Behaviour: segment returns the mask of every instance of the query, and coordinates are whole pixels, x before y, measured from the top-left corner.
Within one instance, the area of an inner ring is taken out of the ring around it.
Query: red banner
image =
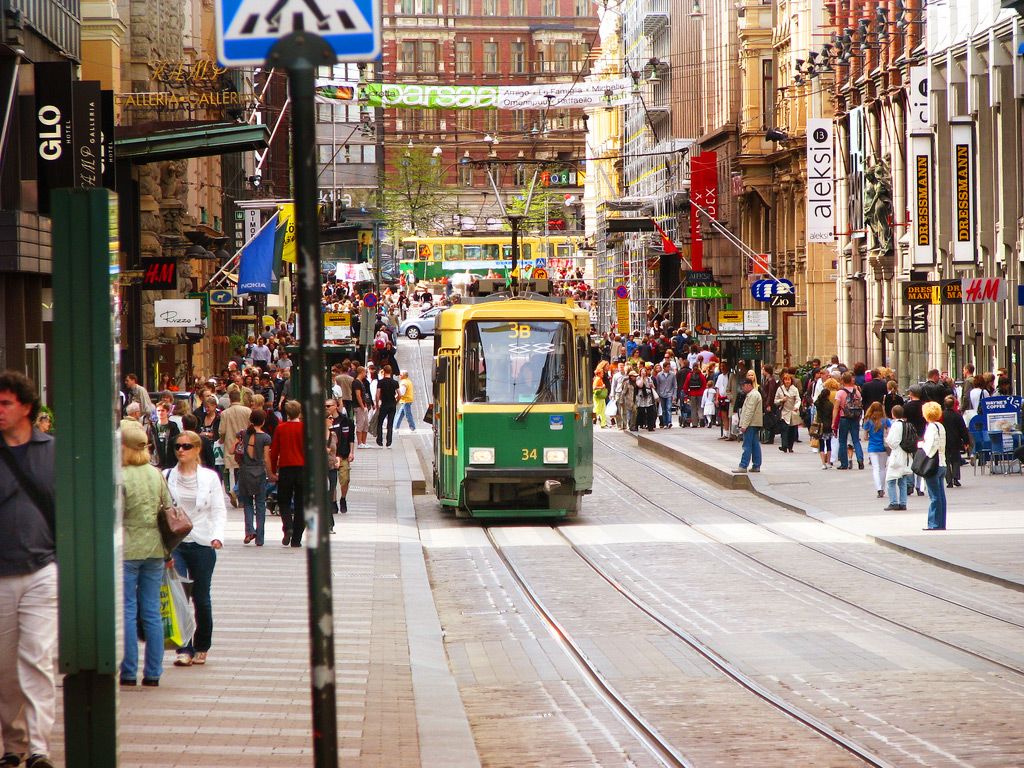
[[[703,214],[718,220],[718,185],[717,152],[704,152],[691,158],[690,199],[696,205],[691,207],[690,233],[691,237],[691,270],[703,270],[703,245],[701,225],[701,213],[698,208],[703,209]]]

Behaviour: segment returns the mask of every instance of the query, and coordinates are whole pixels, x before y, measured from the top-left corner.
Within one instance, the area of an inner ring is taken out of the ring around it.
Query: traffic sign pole
[[[307,557],[314,761],[315,768],[337,768],[337,730],[333,601],[329,536],[330,520],[326,496],[327,480],[323,338],[322,291],[320,276],[314,89],[317,67],[336,63],[335,52],[321,37],[305,32],[293,32],[273,45],[266,66],[284,68],[288,74],[292,114],[292,146],[295,218],[297,230],[298,302],[301,315],[300,354],[300,396],[304,411],[305,433],[304,510],[307,528],[306,553]]]

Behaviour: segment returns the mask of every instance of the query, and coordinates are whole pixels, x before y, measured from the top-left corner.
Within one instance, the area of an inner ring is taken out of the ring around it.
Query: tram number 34
[[[530,338],[532,329],[531,326],[525,323],[521,323],[511,322],[509,325],[509,338],[524,339]]]
[[[521,461],[536,461],[538,456],[538,452],[536,448],[533,449],[523,448],[521,450]]]

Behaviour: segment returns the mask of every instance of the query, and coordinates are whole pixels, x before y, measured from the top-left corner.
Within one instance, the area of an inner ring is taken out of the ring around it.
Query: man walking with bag
[[[0,765],[18,765],[23,756],[29,768],[54,768],[47,755],[55,716],[55,687],[53,661],[58,635],[56,546],[55,541],[55,443],[52,437],[33,427],[40,405],[33,382],[18,371],[0,372],[0,500],[0,620],[0,724],[4,747]]]
[[[739,472],[747,472],[750,466],[749,472],[758,473],[762,462],[762,455],[759,432],[763,422],[763,408],[761,395],[752,379],[746,377],[740,385],[745,396],[739,417],[739,428],[743,445],[739,468]]]

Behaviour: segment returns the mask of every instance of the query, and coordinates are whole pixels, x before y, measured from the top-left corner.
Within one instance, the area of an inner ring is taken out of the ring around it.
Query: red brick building
[[[394,0],[384,10],[383,81],[389,83],[484,85],[527,85],[582,80],[599,23],[593,0]],[[385,164],[390,175],[410,143],[432,151],[439,146],[438,160],[445,183],[452,186],[465,227],[471,221],[479,229],[500,215],[484,167],[458,162],[465,158],[484,159],[491,153],[501,160],[565,160],[564,168],[557,164],[546,169],[557,173],[552,189],[582,196],[582,160],[585,156],[585,125],[583,111],[554,108],[534,110],[385,109]],[[501,165],[498,182],[505,196],[523,190],[535,166],[514,164]]]

